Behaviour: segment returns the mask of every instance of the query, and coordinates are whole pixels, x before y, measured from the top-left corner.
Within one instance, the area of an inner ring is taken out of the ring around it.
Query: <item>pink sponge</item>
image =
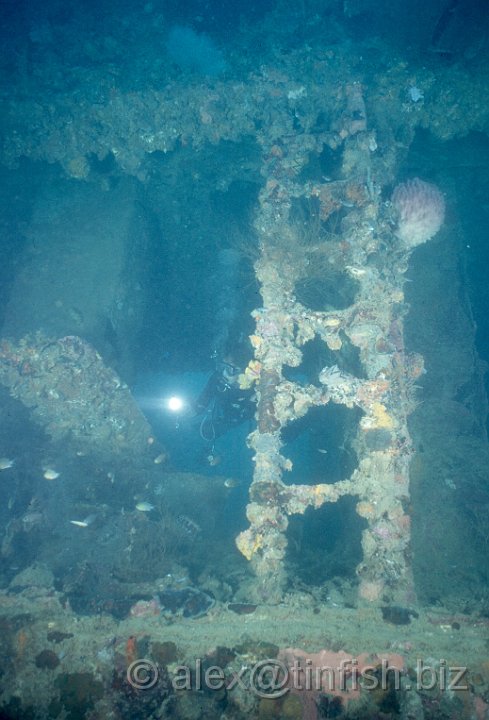
[[[405,246],[412,248],[427,241],[437,233],[443,223],[445,214],[445,201],[441,192],[436,186],[418,178],[414,178],[396,186],[392,196],[392,205],[397,215],[397,226],[395,233]]]

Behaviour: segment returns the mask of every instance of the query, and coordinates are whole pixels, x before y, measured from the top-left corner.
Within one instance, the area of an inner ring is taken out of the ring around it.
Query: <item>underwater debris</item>
[[[52,630],[47,633],[47,640],[56,644],[62,642],[67,639],[74,637],[74,634],[70,632],[65,632],[58,630]]]
[[[162,612],[167,611],[174,615],[180,615],[185,618],[190,618],[195,619],[204,616],[215,605],[215,598],[209,593],[188,586],[181,589],[171,589],[159,592],[157,596],[161,604]]]
[[[16,343],[3,339],[0,345],[0,384],[8,388],[10,395],[24,404],[29,410],[33,420],[55,441],[61,441],[67,451],[72,450],[73,454],[94,455],[114,461],[114,456],[146,457],[151,448],[155,453],[154,446],[147,443],[151,433],[150,427],[137,406],[128,388],[111,369],[105,366],[100,355],[89,343],[76,336],[67,336],[60,338],[50,338],[38,332],[22,338]],[[52,473],[57,471],[52,468],[44,468],[48,480],[56,479]]]
[[[247,614],[252,614],[257,610],[258,605],[250,603],[229,603],[227,607],[231,611],[235,613],[240,615]]]
[[[418,618],[419,614],[413,610],[399,606],[394,605],[392,606],[387,606],[381,607],[382,618],[386,622],[396,625],[406,625],[411,623],[411,617]]]
[[[44,669],[54,670],[60,663],[60,659],[56,653],[49,649],[46,649],[39,652],[35,658],[35,664],[37,668]]]
[[[92,710],[96,702],[100,700],[104,694],[104,686],[102,681],[97,679],[90,672],[76,672],[72,673],[64,673],[56,677],[54,684],[59,692],[59,699],[66,713],[70,717],[82,718],[87,713]]]
[[[127,680],[127,668],[130,664],[125,668],[117,669],[113,675],[110,690],[110,694],[114,709],[114,715],[121,720],[146,720],[158,717],[161,707],[165,706],[165,713],[169,717],[175,717],[168,703],[171,703],[173,692],[172,683],[165,665],[158,665],[157,682],[141,687]],[[135,662],[142,655],[138,654],[134,658]]]
[[[159,615],[161,611],[161,606],[159,601],[156,597],[149,600],[138,600],[135,604],[131,606],[129,613],[131,617],[147,617],[152,616]]]
[[[156,641],[151,643],[151,656],[159,665],[163,665],[165,666],[178,660],[179,656],[179,651],[176,644],[172,641]]]

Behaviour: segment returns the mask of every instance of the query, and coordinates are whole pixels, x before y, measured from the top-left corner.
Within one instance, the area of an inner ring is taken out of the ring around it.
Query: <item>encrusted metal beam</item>
[[[260,601],[278,602],[282,599],[286,580],[285,559],[288,516],[351,495],[358,497],[357,512],[367,523],[362,536],[363,559],[357,569],[360,598],[366,602],[388,601],[410,603],[415,597],[411,568],[410,539],[409,466],[413,451],[406,419],[415,405],[414,382],[424,370],[421,356],[406,353],[403,338],[403,319],[408,309],[404,302],[403,285],[411,249],[435,233],[443,214],[438,189],[421,182],[400,190],[397,232],[380,203],[380,191],[371,181],[369,136],[364,118],[344,146],[343,165],[352,179],[330,184],[331,188],[303,186],[302,196],[319,196],[319,202],[335,201],[350,208],[342,222],[339,240],[325,242],[321,250],[329,265],[353,278],[358,286],[354,302],[347,309],[324,312],[311,311],[298,303],[294,295],[296,283],[308,274],[308,247],[295,240],[290,211],[292,198],[301,196],[297,176],[306,161],[311,146],[302,149],[297,139],[282,142],[280,152],[266,153],[263,172],[266,179],[255,224],[260,240],[261,256],[254,266],[264,305],[255,311],[256,332],[251,338],[256,356],[242,378],[246,385],[256,379],[258,427],[249,438],[255,465],[247,514],[250,527],[237,537],[237,547],[251,563],[256,575],[255,596]],[[287,485],[282,477],[293,465],[282,453],[281,431],[287,424],[306,414],[310,407],[330,402],[360,408],[362,413],[354,445],[359,464],[350,478],[334,483]],[[337,364],[323,369],[319,376],[319,385],[304,386],[284,379],[283,368],[300,366],[302,358],[301,346],[318,335],[332,351],[340,351],[345,341],[358,350],[363,373],[359,378],[341,368],[341,355]],[[419,198],[433,206],[429,233],[422,227],[427,215],[419,211]],[[355,103],[364,109],[359,87],[355,89]]]

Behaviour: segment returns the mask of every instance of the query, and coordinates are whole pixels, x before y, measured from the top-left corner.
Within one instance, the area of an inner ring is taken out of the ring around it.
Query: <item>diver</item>
[[[194,405],[196,415],[203,415],[199,428],[200,436],[207,444],[206,460],[211,466],[216,464],[215,441],[230,430],[253,418],[255,412],[254,393],[253,389],[241,389],[239,382],[239,378],[243,370],[235,361],[232,356],[228,355],[223,359],[217,362],[216,367]]]

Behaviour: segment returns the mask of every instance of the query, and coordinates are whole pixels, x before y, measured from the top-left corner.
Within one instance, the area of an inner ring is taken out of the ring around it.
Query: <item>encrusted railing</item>
[[[256,331],[251,340],[256,353],[243,378],[245,384],[257,383],[257,428],[248,438],[254,453],[254,474],[247,511],[249,527],[237,537],[237,547],[251,563],[256,575],[255,599],[275,603],[282,599],[286,580],[285,557],[289,516],[351,494],[357,498],[356,511],[367,523],[362,536],[363,559],[357,569],[360,597],[365,601],[413,602],[414,594],[410,557],[409,468],[413,450],[406,419],[414,405],[414,381],[424,370],[421,356],[404,352],[403,318],[407,310],[402,288],[411,248],[396,237],[380,203],[380,191],[371,180],[368,135],[365,124],[345,142],[343,158],[348,157],[350,179],[319,185],[297,183],[297,178],[308,157],[309,148],[290,138],[265,149],[264,183],[255,225],[260,240],[261,256],[254,265],[264,305],[255,311]],[[284,482],[284,475],[293,465],[281,452],[283,427],[306,414],[311,407],[331,402],[362,410],[354,446],[359,462],[351,476],[339,482],[291,485]],[[343,271],[356,281],[357,291],[353,304],[345,309],[325,312],[311,311],[296,300],[295,284],[308,273],[308,247],[292,240],[294,219],[290,216],[293,198],[316,196],[320,204],[335,198],[335,206],[347,208],[336,240],[325,240],[320,250],[334,272]],[[317,336],[338,354],[338,364],[322,369],[318,385],[304,385],[285,379],[284,368],[301,366],[303,344]],[[359,378],[341,369],[341,347],[348,342],[358,350],[363,375]]]

